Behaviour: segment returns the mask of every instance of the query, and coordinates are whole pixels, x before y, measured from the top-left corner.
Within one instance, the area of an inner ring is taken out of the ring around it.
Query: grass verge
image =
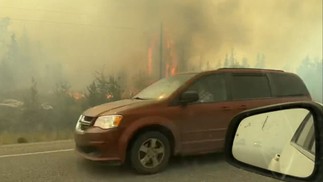
[[[52,141],[59,140],[72,139],[73,137],[73,132],[69,131],[56,131],[54,132],[48,132],[20,133],[14,133],[4,132],[0,133],[0,145],[10,144],[23,143],[41,142],[46,141]]]

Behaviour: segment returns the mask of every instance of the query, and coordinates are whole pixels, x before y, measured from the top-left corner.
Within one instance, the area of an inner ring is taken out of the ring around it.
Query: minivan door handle
[[[227,106],[222,106],[222,109],[225,110],[230,110],[231,108]]]
[[[245,105],[240,105],[240,108],[245,109],[247,109],[247,106]]]

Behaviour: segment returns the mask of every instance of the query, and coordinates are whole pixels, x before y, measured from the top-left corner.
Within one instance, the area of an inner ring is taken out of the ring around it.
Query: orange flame
[[[164,70],[164,76],[168,77],[176,74],[178,70],[178,66],[177,59],[175,44],[173,39],[171,39],[171,35],[170,31],[166,28],[164,26],[163,33],[163,58],[162,62],[163,61],[162,65]],[[154,61],[154,53],[155,55],[154,49],[159,46],[158,42],[159,38],[155,37],[154,39],[153,37],[148,48],[147,57],[148,57],[147,64],[147,72],[149,75],[153,74],[153,68],[155,68],[153,64],[155,64]]]
[[[75,100],[80,100],[86,97],[85,96],[83,93],[79,92],[70,92],[68,93],[70,97],[71,97]]]
[[[166,65],[166,69],[165,73],[166,75],[164,76],[168,77],[169,76],[168,72],[169,73],[170,66],[167,62]]]
[[[172,76],[176,74],[177,70],[177,59],[176,52],[174,44],[174,41],[172,40],[170,35],[169,32],[166,35],[167,51],[167,55],[168,67],[167,72],[166,70],[167,75]]]
[[[152,73],[152,66],[153,56],[153,52],[152,47],[149,47],[148,50],[148,66],[147,64],[148,68],[148,74],[151,75]]]
[[[171,69],[171,74],[172,76],[176,74],[176,66],[173,66]]]
[[[113,98],[113,95],[112,94],[108,94],[107,93],[106,98],[109,99]]]

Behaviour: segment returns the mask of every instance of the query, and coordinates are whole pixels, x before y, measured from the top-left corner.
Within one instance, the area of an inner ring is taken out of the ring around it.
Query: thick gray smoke
[[[6,6],[0,7],[0,17],[8,17],[8,20],[1,19],[0,36],[1,45],[0,56],[2,65],[11,64],[15,59],[14,68],[9,69],[1,68],[7,71],[12,70],[8,78],[1,77],[5,81],[1,84],[4,88],[11,84],[10,79],[16,80],[15,86],[24,86],[30,84],[31,77],[35,77],[39,86],[45,85],[50,87],[61,81],[68,81],[74,89],[81,90],[92,81],[94,71],[103,70],[107,75],[126,73],[129,77],[140,72],[147,73],[148,53],[148,48],[152,47],[154,73],[158,72],[159,54],[159,45],[162,23],[163,29],[164,51],[171,46],[179,71],[185,71],[208,64],[211,69],[222,65],[227,54],[234,50],[234,55],[237,61],[244,62],[251,66],[256,65],[257,55],[260,53],[265,55],[265,61],[263,65],[267,68],[286,69],[296,72],[301,62],[307,55],[321,59],[322,53],[322,0],[314,0],[309,2],[300,0],[267,0],[263,1],[253,0],[130,0],[115,1],[96,0],[91,2],[69,1],[59,0],[54,3],[37,0],[32,0],[27,3],[19,3],[8,0],[1,0]],[[13,50],[14,44],[18,45],[15,54],[16,58],[9,60],[9,52]],[[164,61],[169,58],[165,56]]]

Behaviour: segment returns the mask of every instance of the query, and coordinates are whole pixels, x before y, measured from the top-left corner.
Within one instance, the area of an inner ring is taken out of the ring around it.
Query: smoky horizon
[[[314,132],[320,128],[323,115],[321,106],[323,102],[323,0],[95,0],[0,0],[0,164],[0,181],[118,181],[122,182],[199,181],[237,181],[241,182],[289,180],[319,180],[319,157],[314,155],[322,148],[316,140],[323,136]]]
[[[231,66],[236,66],[277,69],[298,73],[304,60],[315,63],[322,63],[322,2],[318,0],[307,2],[298,0],[294,1],[272,1],[220,0],[186,1],[174,0],[106,1],[96,0],[90,3],[77,1],[67,2],[61,0],[53,2],[45,2],[38,0],[21,2],[15,1],[1,0],[0,10],[0,59],[2,72],[0,88],[10,90],[30,88],[34,79],[37,83],[37,87],[45,92],[51,92],[55,89],[57,84],[67,83],[72,90],[85,93],[98,71],[108,77],[112,76],[123,79],[124,87],[134,87],[135,83],[139,79],[147,78],[149,83],[162,77],[181,72],[199,71]],[[317,75],[319,82],[322,76]]]

